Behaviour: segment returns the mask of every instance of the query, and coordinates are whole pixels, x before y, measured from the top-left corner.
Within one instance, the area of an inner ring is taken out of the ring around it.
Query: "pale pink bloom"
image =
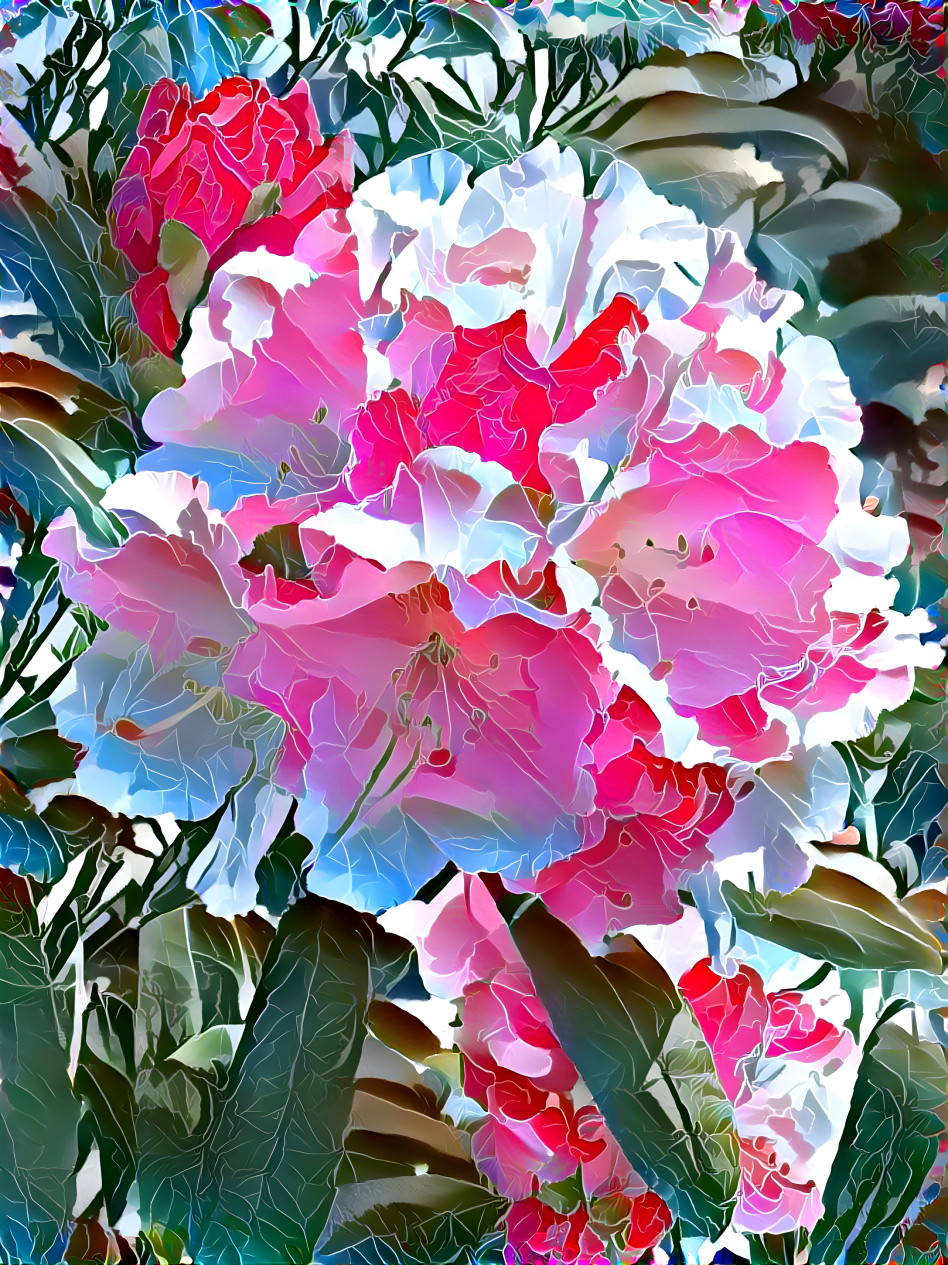
[[[503,869],[574,850],[577,841],[575,818],[591,809],[594,795],[586,738],[613,685],[578,617],[571,627],[546,628],[520,614],[504,615],[467,629],[452,609],[449,593],[425,563],[404,562],[388,570],[356,556],[316,527],[303,529],[303,545],[315,570],[305,585],[275,581],[271,570],[253,582],[248,607],[258,631],[236,653],[226,679],[233,693],[268,707],[288,722],[287,746],[277,775],[286,789],[324,802],[331,831],[345,824],[356,804],[360,823],[377,824],[394,808],[403,811],[464,868]]]
[[[239,569],[240,548],[220,515],[208,508],[206,486],[179,473],[165,474],[144,473],[122,477],[107,492],[102,502],[122,523],[129,533],[126,541],[113,549],[92,544],[78,525],[71,508],[53,523],[44,543],[44,552],[60,561],[62,590],[71,598],[86,605],[114,628],[130,633],[147,645],[154,665],[171,663],[185,653],[215,655],[247,638],[252,626],[242,608],[249,588]]]
[[[748,1233],[785,1234],[800,1228],[812,1230],[824,1209],[818,1188],[812,1179],[798,1176],[790,1164],[778,1157],[774,1144],[765,1138],[740,1139],[740,1182],[733,1226]]]
[[[159,393],[145,411],[144,426],[151,438],[178,445],[238,453],[272,467],[282,463],[308,479],[314,489],[331,489],[349,456],[345,436],[353,415],[366,399],[367,372],[365,346],[357,322],[366,314],[358,295],[353,249],[344,212],[327,213],[301,234],[294,258],[272,255],[261,249],[232,258],[215,273],[208,298],[192,315],[192,334],[184,353],[185,384]]]
[[[520,960],[508,927],[483,881],[475,875],[457,874],[430,902],[410,901],[384,913],[380,919],[387,929],[410,940],[417,950],[419,972],[427,990],[434,996],[450,1000],[460,999],[466,987],[481,981],[489,981],[507,967]]]

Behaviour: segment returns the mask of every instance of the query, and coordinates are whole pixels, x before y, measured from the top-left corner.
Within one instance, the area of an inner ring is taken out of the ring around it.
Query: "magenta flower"
[[[326,144],[321,138],[307,83],[299,82],[283,100],[273,97],[262,83],[238,77],[226,79],[196,103],[187,87],[162,78],[152,87],[138,127],[138,142],[122,170],[110,207],[114,241],[140,274],[132,295],[142,327],[162,352],[173,353],[188,302],[197,296],[206,266],[213,271],[237,253],[263,246],[275,254],[291,255],[301,230],[326,208],[344,206],[351,199],[352,163],[345,137]],[[186,240],[203,249],[201,260],[181,257],[189,251],[168,225],[186,229]],[[196,268],[196,278],[184,275]]]

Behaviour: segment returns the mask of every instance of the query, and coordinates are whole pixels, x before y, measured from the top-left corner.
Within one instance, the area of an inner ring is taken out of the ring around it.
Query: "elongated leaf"
[[[101,543],[115,545],[121,542],[124,532],[120,525],[99,503],[109,480],[76,442],[39,420],[21,417],[0,422],[0,457],[7,468],[6,477],[18,495],[37,517],[50,516],[71,507],[83,529]]]
[[[714,1073],[711,1054],[689,1013],[681,1011],[679,995],[661,967],[632,937],[623,937],[604,958],[590,956],[575,936],[535,901],[524,907],[510,925],[516,942],[531,971],[537,991],[548,1010],[557,1036],[578,1069],[629,1162],[666,1201],[680,1219],[684,1235],[716,1238],[729,1222],[737,1187],[737,1145],[727,1101]]]
[[[892,1243],[936,1156],[943,1125],[939,1116],[948,1101],[948,1072],[943,1048],[920,1041],[890,1024],[883,1028],[877,1045],[864,1054],[841,1142],[823,1196],[825,1212],[813,1233],[810,1259],[832,1265],[837,1261],[890,1260]]]
[[[320,1259],[331,1265],[445,1265],[471,1260],[471,1255],[496,1228],[507,1205],[483,1187],[437,1175],[422,1175],[374,1180],[342,1188],[336,1198],[327,1235],[320,1248]]]
[[[190,1238],[191,1194],[200,1172],[202,1139],[210,1125],[211,1099],[216,1080],[172,1060],[177,1049],[200,1032],[202,1012],[197,973],[190,946],[186,910],[174,908],[151,919],[141,928],[139,954],[140,982],[136,1037],[142,1055],[137,1087],[138,1184],[143,1231],[163,1248],[165,1255],[186,1251]]]
[[[682,1006],[676,990],[659,963],[630,936],[614,943],[608,957],[591,957],[576,936],[545,909],[538,900],[525,906],[510,924],[514,939],[531,972],[537,992],[549,1012],[556,1033],[565,1050],[574,1059],[592,1092],[635,1091],[642,1086],[661,1050],[673,1017]],[[572,1051],[582,1049],[583,1063]]]
[[[137,1155],[136,1122],[136,1106],[133,1087],[124,1073],[98,1057],[84,1041],[75,1078],[75,1090],[87,1104],[89,1124],[98,1149],[104,1206],[111,1225],[116,1223],[124,1210],[130,1186],[135,1178]]]
[[[64,1234],[74,1199],[73,1173],[78,1153],[77,1129],[79,1110],[67,1073],[66,1035],[60,1031],[56,1002],[43,945],[30,920],[11,917],[6,907],[0,915],[0,1168],[0,1260],[21,1265],[40,1261]]]
[[[764,896],[745,892],[728,882],[723,883],[723,893],[739,925],[751,934],[815,958],[830,961],[840,967],[856,969],[921,970],[941,974],[942,962],[938,943],[902,906],[850,875],[818,866],[804,886],[790,893],[770,893]]]
[[[236,1054],[227,1095],[220,1103],[197,1194],[196,1235],[190,1253],[206,1265],[265,1265],[275,1261],[308,1263],[329,1215],[353,1094],[371,988],[371,940],[366,920],[343,906],[310,896],[287,911],[268,956],[244,1037]]]

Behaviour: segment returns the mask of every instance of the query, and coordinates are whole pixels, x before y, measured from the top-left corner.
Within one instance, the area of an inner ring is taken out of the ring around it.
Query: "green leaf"
[[[209,1130],[217,1077],[174,1058],[179,1049],[201,1033],[202,1007],[198,984],[198,973],[191,947],[187,909],[172,909],[151,918],[142,926],[139,938],[139,999],[136,1015],[136,1044],[141,1053],[137,1087],[138,1186],[143,1233],[172,1260],[188,1249],[192,1211],[192,1196],[200,1174],[202,1145]]]
[[[513,937],[530,970],[538,994],[547,1009],[559,1041],[576,1064],[594,1095],[620,1089],[636,1091],[642,1086],[662,1048],[674,1015],[682,1006],[676,989],[658,962],[630,936],[612,942],[608,956],[591,957],[577,937],[535,900],[523,907],[510,924]],[[582,1053],[582,1063],[573,1052],[574,1048]]]
[[[242,1025],[219,1024],[211,1027],[184,1042],[170,1057],[186,1066],[211,1072],[213,1063],[218,1060],[225,1067],[231,1062],[235,1049],[243,1030]]]
[[[376,1179],[341,1188],[336,1197],[327,1236],[320,1245],[320,1259],[330,1265],[446,1265],[469,1260],[474,1252],[485,1245],[485,1240],[495,1231],[507,1205],[482,1186],[436,1175]]]
[[[73,509],[82,529],[100,544],[115,546],[121,543],[127,533],[118,521],[100,505],[101,498],[110,481],[79,444],[40,420],[25,417],[0,421],[0,456],[11,468],[6,475],[17,494],[41,517],[60,513],[68,507]]]
[[[208,17],[214,19],[219,27],[232,39],[250,39],[255,36],[271,32],[269,20],[261,10],[250,4],[224,4],[204,9],[203,13]]]
[[[664,970],[631,936],[619,938],[603,958],[589,955],[579,940],[536,901],[522,908],[510,926],[562,1046],[575,1064],[627,1159],[680,1219],[685,1236],[717,1238],[729,1222],[738,1180],[737,1146],[729,1106],[714,1072],[710,1051]]]
[[[131,1185],[135,1178],[137,1161],[136,1106],[133,1086],[124,1072],[106,1062],[91,1049],[84,1038],[73,1086],[87,1106],[90,1131],[97,1145],[102,1182],[102,1197],[109,1222],[114,1225],[124,1210]]]
[[[0,769],[14,779],[18,786],[27,790],[55,781],[74,777],[78,744],[68,742],[60,736],[55,729],[44,729],[20,736],[5,735],[0,742]]]
[[[28,921],[10,921],[5,914],[0,923],[0,1036],[0,1258],[26,1264],[41,1261],[66,1228],[75,1196],[73,1175],[78,1153],[79,1105],[72,1093],[68,1072],[67,1034],[60,1030],[59,1010],[42,942]]]
[[[948,1074],[944,1050],[889,1024],[878,1029],[878,1044],[867,1043],[839,1148],[823,1196],[825,1213],[813,1231],[810,1259],[830,1265],[837,1261],[889,1260],[903,1221],[936,1158],[943,1127],[939,1116],[948,1101]]]
[[[837,967],[857,969],[920,970],[941,974],[942,962],[938,942],[912,918],[909,912],[883,894],[848,874],[818,866],[806,884],[792,892],[761,895],[745,892],[728,881],[722,885],[723,894],[739,926],[750,934],[814,958],[833,962]]]
[[[158,263],[168,274],[168,289],[171,306],[178,319],[183,320],[186,313],[199,296],[204,282],[209,260],[207,249],[194,232],[176,220],[168,220],[161,226]]]
[[[343,906],[310,895],[284,915],[269,954],[230,1077],[227,1094],[219,1104],[196,1195],[196,1234],[190,1253],[206,1265],[267,1265],[275,1260],[308,1264],[330,1211],[363,1039],[371,985],[371,932],[368,920]]]

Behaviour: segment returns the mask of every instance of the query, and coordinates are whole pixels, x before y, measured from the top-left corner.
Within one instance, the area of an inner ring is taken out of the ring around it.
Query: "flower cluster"
[[[674,0],[338,5],[147,5],[73,22],[63,8],[28,4],[0,41],[0,460],[0,961],[0,1258],[118,1260],[494,1260],[523,1265],[779,1259],[814,1265],[931,1261],[944,1251],[945,973],[945,694],[941,663],[945,446],[932,413],[948,345],[936,300],[944,117],[925,111],[945,15],[928,1]],[[901,408],[914,410],[910,480],[888,444]],[[913,161],[928,181],[914,202],[895,188]],[[24,1105],[36,1100],[50,1122],[44,1151]]]
[[[219,265],[190,322],[182,386],[162,391],[145,411],[145,431],[161,444],[108,493],[114,507],[141,505],[144,479],[165,501],[165,524],[144,523],[110,554],[94,553],[68,518],[53,532],[68,591],[131,640],[105,684],[98,650],[78,663],[80,690],[59,705],[86,716],[87,672],[126,721],[128,661],[152,665],[139,698],[155,700],[198,654],[206,658],[201,687],[281,719],[285,732],[272,763],[276,787],[298,801],[296,824],[315,845],[307,879],[312,890],[376,910],[408,898],[450,859],[465,872],[499,871],[518,889],[542,892],[550,907],[592,942],[630,922],[675,916],[681,879],[710,860],[709,842],[731,813],[738,767],[788,759],[795,749],[860,737],[911,692],[914,667],[936,662],[938,651],[919,642],[927,620],[890,609],[897,583],[886,576],[908,547],[904,524],[861,505],[857,410],[829,344],[791,329],[796,298],[762,283],[729,233],[709,230],[649,190],[633,167],[615,162],[587,198],[578,158],[551,142],[471,183],[464,163],[445,154],[405,162],[357,189],[306,199],[303,228],[276,214],[248,226],[212,225],[198,192],[174,186],[174,223],[191,224]],[[213,744],[174,739],[189,754],[163,808],[190,817],[189,778],[222,785],[207,763],[226,741],[233,785],[250,747],[237,722]],[[129,765],[122,746],[143,741],[113,720],[107,745],[83,735],[103,776]],[[162,558],[193,575],[194,598],[167,603]],[[168,153],[126,182],[154,191]],[[242,233],[274,235],[292,254],[274,254],[274,242],[238,251]],[[169,89],[159,84],[144,124],[147,136]],[[249,104],[244,124],[249,153],[261,132]],[[184,733],[207,711],[179,709]],[[125,215],[118,227],[128,252],[134,240]],[[305,88],[293,108],[305,118]]]

